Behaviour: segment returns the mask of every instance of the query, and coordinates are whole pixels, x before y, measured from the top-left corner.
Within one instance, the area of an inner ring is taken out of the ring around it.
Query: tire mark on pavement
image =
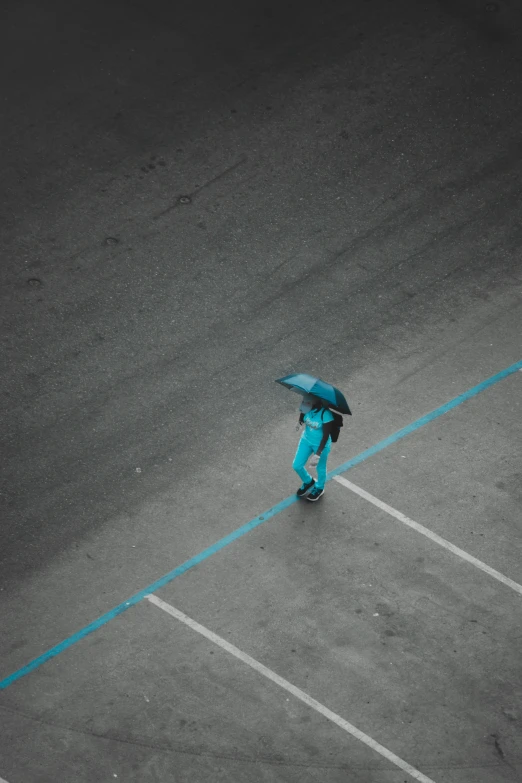
[[[190,199],[197,195],[202,191],[210,187],[214,184],[230,174],[246,162],[249,159],[245,156],[238,161],[209,180],[205,184],[186,194]],[[156,220],[172,211],[180,206],[179,200],[178,200],[165,209],[153,215],[151,219]]]
[[[280,754],[266,755],[249,755],[238,753],[214,752],[196,744],[192,747],[156,742],[139,737],[125,737],[72,726],[65,726],[39,716],[29,714],[0,705],[0,709],[12,715],[23,718],[46,727],[99,740],[133,746],[139,748],[146,748],[157,752],[208,758],[227,761],[260,765],[269,765],[290,768],[330,769],[348,771],[364,771],[391,770],[395,768],[382,765],[355,765],[344,762],[339,764],[324,762],[315,762],[307,760],[287,759]],[[496,767],[501,766],[498,762],[486,766]],[[6,783],[0,777],[0,783]]]
[[[443,357],[457,346],[469,339],[469,331],[465,336],[460,339],[450,343],[443,349],[430,355],[428,359],[422,363],[414,370],[401,377],[393,386],[397,386],[414,377],[417,373],[421,372],[436,361]],[[517,298],[511,305],[503,309],[502,313],[487,318],[479,325],[474,327],[472,331],[474,337],[485,329],[504,317],[513,310],[522,305],[522,299]]]

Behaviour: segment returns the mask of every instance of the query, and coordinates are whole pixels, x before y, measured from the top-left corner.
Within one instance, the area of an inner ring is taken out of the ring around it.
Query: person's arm
[[[322,428],[322,432],[323,432],[321,441],[318,449],[316,453],[319,458],[327,442],[328,438],[332,433],[333,426],[334,422],[332,421],[323,423]]]

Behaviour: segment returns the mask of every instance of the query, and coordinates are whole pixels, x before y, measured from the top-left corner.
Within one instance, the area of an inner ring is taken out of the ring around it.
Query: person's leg
[[[313,448],[303,438],[299,442],[294,460],[292,466],[304,484],[307,484],[314,480],[312,477],[305,468],[306,463],[313,452]]]
[[[326,447],[322,452],[317,466],[317,472],[318,478],[315,485],[314,489],[320,489],[324,490],[326,480],[327,470],[327,462],[330,451],[330,448]]]

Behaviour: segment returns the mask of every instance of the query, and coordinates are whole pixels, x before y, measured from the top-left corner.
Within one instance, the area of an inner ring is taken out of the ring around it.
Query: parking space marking
[[[320,703],[303,691],[239,649],[152,593],[146,597],[148,601],[209,640],[259,673],[329,720],[380,755],[421,783],[436,783],[431,779],[347,721]]]
[[[333,478],[339,483],[395,518],[402,523],[415,530],[459,557],[473,565],[512,589],[520,595],[522,595],[522,585],[509,578],[435,533],[418,523],[369,493],[365,490],[349,481],[340,475]]]
[[[234,531],[141,590],[129,598],[57,644],[9,675],[0,680],[0,691],[8,687],[21,678],[36,670],[45,663],[68,649],[118,616],[142,600],[147,595],[152,593],[211,556],[293,504],[299,501],[296,495],[292,495]],[[327,475],[327,481],[348,470],[413,432],[511,375],[522,368],[522,359],[461,394],[438,408],[425,415],[339,466]]]

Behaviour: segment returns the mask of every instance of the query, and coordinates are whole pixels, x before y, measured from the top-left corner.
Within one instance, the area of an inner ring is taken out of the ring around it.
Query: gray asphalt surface
[[[2,479],[0,676],[5,676],[297,489],[292,467],[297,399],[272,381],[300,369],[331,380],[344,390],[354,412],[330,461],[335,466],[521,358],[522,9],[516,2],[268,3],[61,2],[6,2],[1,10],[1,217]],[[401,532],[379,540],[373,511],[330,484],[320,505],[300,507],[166,588],[164,598],[257,657],[442,783],[522,780],[520,600]],[[0,775],[11,783],[108,780],[173,781],[303,781],[401,783],[405,776],[299,706],[289,715],[278,693],[223,659],[211,666],[185,629],[174,634],[171,620],[142,605],[0,694]],[[358,467],[352,480],[521,583],[520,373],[421,436]],[[404,620],[391,633],[417,648],[381,650],[361,630],[356,608],[381,605]],[[379,574],[375,596],[359,587],[369,565]],[[366,530],[345,541],[342,514]],[[302,650],[297,663],[277,647],[282,638]],[[383,675],[385,651],[400,671],[390,683]],[[457,617],[481,621],[484,634],[469,634]],[[360,646],[350,659],[335,652],[358,637]],[[411,713],[405,721],[392,706],[404,702]],[[399,662],[418,655],[416,672]],[[350,562],[348,584],[340,562]]]

